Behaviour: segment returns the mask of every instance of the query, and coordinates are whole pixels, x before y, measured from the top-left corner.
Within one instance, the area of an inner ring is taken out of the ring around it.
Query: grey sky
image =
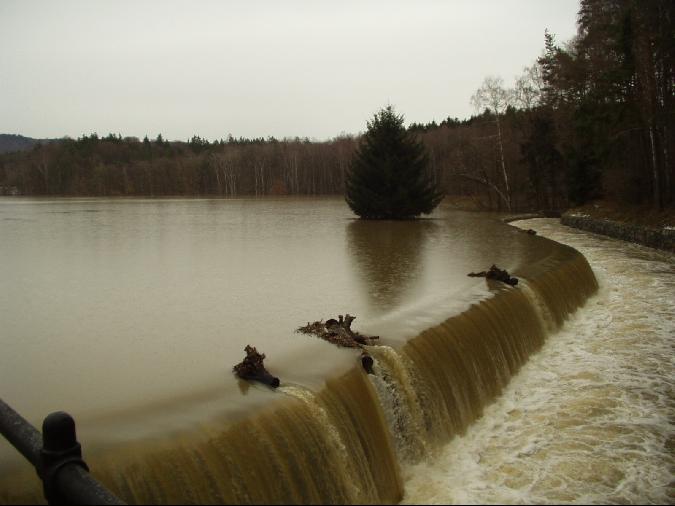
[[[467,117],[473,112],[469,99],[487,74],[500,75],[509,83],[542,52],[545,27],[564,42],[574,35],[578,0],[537,0],[293,1],[269,0],[229,1],[64,1],[0,0],[0,133],[19,133],[33,137],[77,136],[92,132],[154,137],[160,132],[170,139],[186,139],[195,133],[213,140],[228,136],[303,136],[323,140],[343,132],[356,133],[365,129],[365,123],[378,108],[390,103],[410,121],[439,121],[448,116]]]

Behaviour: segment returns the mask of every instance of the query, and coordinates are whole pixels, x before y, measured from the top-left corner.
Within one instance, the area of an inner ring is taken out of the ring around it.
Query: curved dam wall
[[[121,445],[87,458],[94,475],[128,503],[146,503],[397,503],[403,497],[402,465],[422,460],[474,422],[526,361],[562,323],[598,289],[595,277],[585,258],[574,249],[557,244],[545,258],[511,273],[521,280],[516,288],[488,280],[492,295],[414,337],[398,349],[380,345],[368,348],[375,360],[375,375],[367,375],[359,366],[326,382],[323,388],[315,392],[296,384],[279,387],[279,401],[250,417],[231,423],[207,422],[192,431]],[[19,485],[6,488],[0,502],[21,502],[40,499],[40,490],[28,493]],[[26,486],[35,488],[35,479],[27,476]]]

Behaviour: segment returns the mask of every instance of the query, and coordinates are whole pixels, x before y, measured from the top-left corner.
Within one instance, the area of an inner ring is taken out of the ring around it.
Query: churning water
[[[486,409],[482,418],[461,437],[454,439],[437,457],[407,469],[405,503],[618,503],[672,503],[675,499],[675,261],[674,255],[562,227],[556,220],[540,219],[517,222],[519,227],[536,229],[540,234],[576,248],[587,257],[599,281],[600,290],[530,359],[496,402]]]

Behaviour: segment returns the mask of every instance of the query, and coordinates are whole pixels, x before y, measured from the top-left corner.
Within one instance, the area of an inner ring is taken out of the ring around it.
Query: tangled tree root
[[[306,334],[310,334],[325,340],[340,347],[357,348],[361,348],[362,352],[360,360],[363,368],[369,374],[373,374],[373,358],[363,348],[363,346],[372,345],[374,340],[379,339],[379,336],[365,336],[351,329],[351,325],[355,317],[348,314],[344,315],[339,315],[338,320],[330,319],[325,322],[321,321],[317,321],[313,323],[308,322],[306,326],[298,328],[297,331]]]
[[[319,321],[312,323],[308,322],[306,326],[298,328],[297,331],[302,333],[314,335],[331,343],[341,347],[359,348],[363,346],[372,344],[372,341],[379,339],[379,336],[365,336],[351,329],[351,325],[355,317],[348,314],[344,316],[339,314],[339,320],[330,319],[325,322]]]
[[[468,276],[473,277],[484,277],[487,279],[493,279],[514,286],[518,285],[518,279],[514,277],[511,277],[507,271],[499,269],[496,265],[492,265],[488,271],[482,271],[478,273],[469,273]]]

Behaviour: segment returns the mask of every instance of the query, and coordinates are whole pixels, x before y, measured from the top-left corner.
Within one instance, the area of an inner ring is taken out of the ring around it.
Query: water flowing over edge
[[[675,497],[675,397],[675,359],[675,321],[672,309],[675,298],[675,255],[563,226],[557,220],[540,218],[516,223],[521,229],[534,229],[541,235],[577,248],[590,261],[600,289],[528,361],[495,402],[486,407],[483,417],[444,447],[434,457],[403,468],[406,483],[403,504],[672,504]]]
[[[123,446],[89,459],[95,475],[124,500],[133,503],[397,503],[403,496],[401,464],[418,462],[464,431],[500,393],[515,373],[543,343],[548,333],[560,327],[565,319],[598,289],[596,279],[584,257],[572,248],[557,244],[549,256],[514,273],[522,280],[516,288],[487,280],[494,295],[418,335],[397,350],[383,345],[368,348],[375,360],[375,375],[368,375],[358,366],[339,377],[327,381],[324,388],[317,393],[300,386],[288,385],[280,388],[286,399],[251,417],[228,426],[206,423],[198,430],[168,438]],[[17,497],[2,496],[12,492],[1,492],[0,502],[17,502]]]

